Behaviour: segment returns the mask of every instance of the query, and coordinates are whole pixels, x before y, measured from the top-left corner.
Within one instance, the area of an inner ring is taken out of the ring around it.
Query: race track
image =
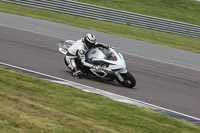
[[[137,81],[137,86],[133,89],[125,88],[120,86],[116,84],[104,83],[100,81],[91,80],[87,79],[74,79],[69,71],[66,67],[63,60],[63,55],[58,52],[57,41],[61,40],[63,39],[44,35],[22,30],[0,25],[0,62],[2,62],[14,65],[28,69],[40,72],[61,78],[69,80],[104,90],[139,100],[159,106],[182,113],[196,117],[200,119],[200,71],[190,69],[178,66],[151,60],[124,53],[123,54],[126,60],[127,66],[129,70],[135,77]],[[67,36],[66,34],[66,38],[71,38]]]

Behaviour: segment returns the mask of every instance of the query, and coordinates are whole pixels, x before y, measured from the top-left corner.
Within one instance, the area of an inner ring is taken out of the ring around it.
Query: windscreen
[[[117,59],[114,53],[106,49],[100,49],[104,54],[105,55],[104,59],[108,60],[112,60],[113,61],[117,60]]]

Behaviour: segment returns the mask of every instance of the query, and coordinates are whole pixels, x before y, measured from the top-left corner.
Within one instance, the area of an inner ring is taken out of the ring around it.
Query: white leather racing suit
[[[80,58],[81,59],[81,63],[85,66],[91,68],[93,65],[94,67],[94,65],[87,62],[86,63],[86,59],[85,55],[88,50],[84,43],[83,38],[81,39],[76,41],[68,50],[66,57],[66,61],[68,65],[68,67],[74,72],[78,70],[76,69],[78,69],[76,64],[75,61],[76,58]],[[108,48],[109,47],[105,44],[99,43],[95,43],[95,46],[94,44],[93,48],[98,47]]]

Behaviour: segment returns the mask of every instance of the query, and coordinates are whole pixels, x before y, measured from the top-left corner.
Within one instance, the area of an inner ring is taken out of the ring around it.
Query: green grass
[[[8,3],[0,1],[0,11],[5,12],[17,14],[26,16],[38,18],[48,20],[62,23],[81,27],[113,34],[126,37],[153,43],[162,45],[181,49],[198,53],[200,53],[200,38],[197,38],[180,35],[174,34],[172,34],[146,29],[132,26],[120,24],[108,22],[92,19],[65,14],[41,9],[24,6],[15,4]]]
[[[76,1],[93,4],[94,5],[98,5],[100,6],[112,8],[122,10],[136,13],[143,14],[151,16],[163,18],[172,20],[184,22],[194,24],[200,25],[200,2],[198,2],[195,0],[74,0]]]
[[[130,132],[139,133],[147,132],[152,133],[158,132],[165,133],[183,133],[181,132],[187,133],[191,132],[196,133],[200,132],[200,126],[193,125],[183,120],[179,120],[165,115],[156,113],[146,108],[137,107],[132,105],[115,101],[100,95],[84,92],[78,89],[54,83],[48,81],[6,68],[0,67],[0,133],[11,133],[44,132],[42,133],[51,132],[61,133],[66,132],[100,132],[104,133],[109,132],[122,132],[126,133]]]

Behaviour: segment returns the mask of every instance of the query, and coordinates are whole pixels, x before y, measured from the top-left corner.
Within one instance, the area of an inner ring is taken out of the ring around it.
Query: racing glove
[[[109,46],[108,45],[109,50],[111,47],[111,49],[115,49],[115,47]]]
[[[92,65],[92,69],[100,70],[102,68],[99,66],[94,65],[93,67]]]

